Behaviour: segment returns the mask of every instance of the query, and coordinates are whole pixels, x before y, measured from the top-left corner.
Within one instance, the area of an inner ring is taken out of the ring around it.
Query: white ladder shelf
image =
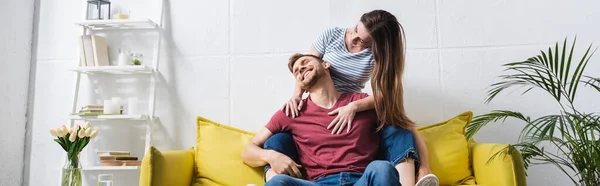
[[[160,55],[162,28],[163,0],[158,0],[160,12],[160,16],[158,17],[159,23],[149,19],[136,20],[124,19],[96,20],[86,20],[74,23],[81,27],[81,35],[92,35],[95,31],[118,30],[129,31],[134,32],[139,30],[157,32],[157,38],[153,49],[152,62],[151,66],[144,65],[118,66],[80,66],[80,53],[78,51],[77,66],[70,70],[75,72],[72,103],[70,115],[68,116],[70,127],[74,127],[76,121],[80,120],[93,122],[96,121],[118,121],[122,122],[137,121],[135,122],[144,121],[146,124],[146,129],[144,149],[144,156],[152,144],[152,128],[158,118],[155,114],[156,90],[159,74],[158,67],[160,59]],[[149,75],[150,81],[150,86],[148,100],[148,107],[147,114],[139,115],[109,115],[85,116],[73,115],[73,113],[77,113],[81,81],[82,75],[94,76],[98,74],[121,76],[134,75]],[[88,166],[81,169],[85,171],[111,171],[134,170],[139,170],[139,166]],[[87,13],[87,8],[85,8],[84,20]],[[137,157],[140,160],[144,157]],[[110,34],[106,34],[110,37]]]

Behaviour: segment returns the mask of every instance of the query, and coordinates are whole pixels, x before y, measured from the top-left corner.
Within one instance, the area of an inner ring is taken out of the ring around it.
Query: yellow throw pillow
[[[440,185],[456,185],[461,183],[469,178],[473,175],[470,168],[468,142],[465,137],[465,128],[472,119],[472,112],[468,111],[461,114],[449,120],[432,125],[424,127],[418,129],[426,143],[429,156],[429,162],[431,171],[440,179]]]
[[[241,156],[242,152],[246,146],[256,134],[235,128],[217,123],[202,117],[197,117],[197,130],[196,153],[196,158],[197,176],[194,185],[246,185],[251,184],[260,185],[264,185],[263,174],[263,167],[253,168],[243,163]]]
[[[161,152],[153,146],[151,146],[142,161],[140,177],[140,185],[149,186],[159,186],[182,185],[190,185],[193,177],[194,169],[194,149],[170,151]]]

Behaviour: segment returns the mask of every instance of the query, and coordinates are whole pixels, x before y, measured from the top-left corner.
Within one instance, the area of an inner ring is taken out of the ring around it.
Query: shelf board
[[[82,169],[82,170],[87,171],[102,171],[119,170],[139,170],[140,168],[140,166],[93,166],[85,167],[85,165]]]
[[[148,120],[150,116],[144,115],[106,115],[90,116],[70,115],[69,114],[69,119],[74,120],[83,120],[92,121],[111,120],[132,120],[141,121]]]
[[[128,66],[86,66],[78,67],[71,70],[78,72],[86,74],[149,74],[153,73],[153,69],[147,66],[143,65],[130,65]]]
[[[80,22],[76,22],[75,24],[93,30],[129,30],[150,29],[155,29],[159,28],[158,24],[151,20],[147,19],[140,20],[120,19],[111,19],[109,20],[85,20]]]

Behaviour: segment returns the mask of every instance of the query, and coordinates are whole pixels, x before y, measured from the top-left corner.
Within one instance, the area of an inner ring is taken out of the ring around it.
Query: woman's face
[[[365,27],[363,23],[359,21],[351,31],[350,42],[352,46],[362,47],[367,48],[371,46],[371,39],[368,31]]]

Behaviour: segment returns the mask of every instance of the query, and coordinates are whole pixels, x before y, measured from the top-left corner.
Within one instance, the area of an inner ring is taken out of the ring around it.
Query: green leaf
[[[63,149],[63,150],[67,151],[67,148],[63,142],[58,138],[53,140],[56,141]]]
[[[467,138],[467,139],[471,139],[475,133],[476,133],[483,127],[491,122],[496,122],[500,120],[503,122],[508,118],[514,118],[518,119],[522,121],[529,122],[527,117],[523,116],[521,113],[517,112],[510,111],[504,110],[495,110],[490,113],[477,116],[475,116],[471,122],[467,125],[465,134]]]
[[[574,100],[575,93],[577,88],[577,82],[580,77],[582,72],[584,71],[585,67],[584,62],[585,64],[585,60],[588,55],[592,45],[590,45],[586,51],[582,59],[581,60],[578,64],[572,77],[570,82],[571,82],[569,89],[569,95],[571,95],[571,100]]]
[[[559,81],[560,81],[564,81],[562,82],[564,83],[560,85],[562,86],[566,86],[566,80],[563,80],[562,77],[566,77],[565,73],[564,75],[565,69],[565,57],[566,53],[567,39],[565,38],[562,49],[560,67],[560,73],[558,77],[559,77]]]
[[[600,92],[600,78],[596,78],[589,76],[585,76],[583,77],[587,79],[587,81],[585,80],[580,81],[586,85],[586,86],[590,86],[595,89],[599,92]]]

